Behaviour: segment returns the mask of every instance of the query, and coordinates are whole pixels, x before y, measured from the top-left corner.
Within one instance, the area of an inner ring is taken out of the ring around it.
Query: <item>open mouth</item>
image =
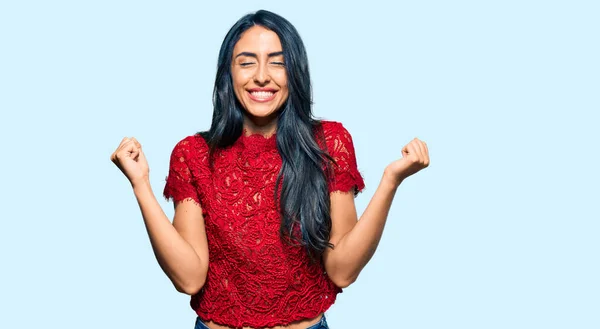
[[[277,92],[278,91],[272,90],[249,90],[248,93],[249,97],[254,101],[259,102],[267,102],[273,100]]]

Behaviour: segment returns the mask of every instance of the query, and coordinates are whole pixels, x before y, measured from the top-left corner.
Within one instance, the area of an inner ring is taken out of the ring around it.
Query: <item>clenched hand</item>
[[[113,163],[119,168],[128,179],[132,185],[132,186],[148,180],[149,174],[149,168],[148,163],[143,153],[141,144],[134,138],[129,138],[125,137],[110,158]]]

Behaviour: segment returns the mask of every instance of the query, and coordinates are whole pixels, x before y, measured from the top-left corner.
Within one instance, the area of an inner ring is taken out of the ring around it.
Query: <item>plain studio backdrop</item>
[[[314,112],[318,117],[342,122],[353,135],[359,166],[368,187],[356,200],[359,216],[373,195],[385,166],[401,155],[401,147],[416,136],[429,144],[432,165],[404,182],[398,190],[379,249],[356,283],[344,291],[326,315],[332,328],[600,328],[600,246],[599,175],[600,9],[597,1],[433,1],[289,2],[111,1],[2,1],[0,8],[0,139],[1,145],[0,328],[193,328],[195,315],[189,306],[189,296],[177,293],[156,262],[130,184],[108,158],[124,136],[135,136],[142,143],[149,161],[153,189],[170,219],[174,208],[162,196],[170,153],[179,139],[209,128],[212,112],[211,96],[219,47],[226,32],[241,15],[260,9],[272,10],[290,20],[300,32],[308,52],[314,90]]]

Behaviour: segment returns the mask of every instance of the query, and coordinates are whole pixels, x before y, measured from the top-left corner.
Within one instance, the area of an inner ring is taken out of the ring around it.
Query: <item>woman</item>
[[[365,187],[358,171],[351,136],[339,122],[314,120],[311,111],[311,89],[305,48],[295,28],[281,16],[265,11],[259,11],[243,17],[230,29],[220,49],[214,95],[214,111],[210,131],[183,138],[173,150],[163,196],[174,200],[175,214],[172,224],[161,209],[151,189],[148,178],[148,166],[140,143],[134,138],[125,138],[111,157],[131,182],[158,262],[178,291],[191,295],[191,305],[197,314],[196,328],[327,328],[324,312],[334,303],[337,293],[354,281],[375,252],[396,190],[404,179],[429,165],[427,145],[416,138],[401,149],[403,157],[387,166],[380,183],[363,215],[358,222],[353,198]]]

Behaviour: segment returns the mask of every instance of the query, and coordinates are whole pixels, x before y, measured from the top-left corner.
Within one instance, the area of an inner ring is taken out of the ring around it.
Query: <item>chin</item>
[[[270,109],[269,110],[251,109],[246,109],[246,113],[251,116],[257,118],[268,118],[276,114],[279,111]]]
[[[255,106],[257,105],[253,104],[250,106],[246,107],[246,113],[254,117],[261,118],[266,118],[270,117],[274,115],[278,112],[278,108],[274,108],[274,105],[270,105],[265,104],[261,106],[261,105]]]

